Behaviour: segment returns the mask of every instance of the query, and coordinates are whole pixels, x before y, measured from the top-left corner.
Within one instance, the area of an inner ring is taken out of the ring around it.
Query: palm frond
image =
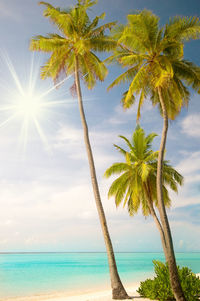
[[[104,176],[107,178],[115,174],[119,174],[123,172],[125,172],[129,170],[130,170],[130,166],[128,164],[124,163],[114,163],[112,166],[105,171]]]
[[[104,52],[106,51],[108,52],[116,48],[117,43],[114,40],[107,36],[102,36],[100,37],[96,37],[88,39],[88,44],[91,49],[92,50],[101,52],[104,51]]]
[[[74,24],[73,19],[70,12],[72,11],[67,12],[63,10],[62,12],[60,8],[56,8],[54,7],[50,4],[46,2],[39,2],[39,4],[46,6],[46,8],[43,13],[44,17],[48,17],[52,23],[56,25],[61,32],[66,36],[70,36],[76,32],[76,30]]]
[[[80,56],[79,61],[80,59],[80,69],[83,76],[83,79],[88,88],[88,89],[92,89],[96,82],[96,80],[98,80],[103,81],[106,76],[108,72],[106,67],[93,52],[89,51],[91,52],[87,52]]]
[[[121,37],[119,40],[120,43],[124,44],[130,48],[131,49],[137,51],[135,52],[140,51],[140,53],[145,53],[149,52],[149,49],[153,50],[157,39],[158,29],[158,23],[159,19],[149,11],[145,10],[143,10],[143,11],[137,14],[129,15],[127,17],[128,21],[128,25],[125,28]]]
[[[65,45],[67,49],[68,45],[68,42],[62,37],[57,34],[50,34],[46,37],[41,35],[39,35],[31,39],[30,46],[30,50],[36,51],[51,52],[52,52],[61,47]]]
[[[61,47],[52,53],[52,54],[50,58],[41,69],[41,78],[44,79],[48,77],[50,77],[56,82],[60,75],[61,77],[62,75],[62,73],[66,73],[70,74],[70,71],[67,66],[67,62],[69,61],[69,56],[71,56],[71,49],[68,49],[68,51],[66,51],[65,47]]]
[[[142,182],[146,182],[149,175],[150,170],[151,172],[151,167],[150,165],[145,163],[146,162],[143,162],[138,169],[139,174],[141,178]]]
[[[168,24],[165,26],[164,37],[182,42],[183,41],[188,41],[192,39],[199,39],[200,37],[200,21],[198,17],[180,17],[176,16],[178,17],[171,18]]]
[[[129,138],[128,140],[125,136],[122,135],[119,135],[120,138],[122,138],[130,149],[130,150],[134,151],[134,149],[130,141],[129,142]]]
[[[118,79],[114,80],[112,84],[111,83],[107,89],[108,91],[115,86],[121,84],[121,83],[130,82],[133,77],[137,72],[139,66],[134,66],[134,67],[129,69],[118,77],[116,78]]]
[[[125,91],[123,94],[122,99],[121,97],[121,102],[124,110],[128,109],[134,104],[136,99],[135,100],[135,96],[133,95],[127,99],[127,95],[128,91]],[[125,101],[126,98],[126,103]]]
[[[121,153],[125,156],[126,155],[126,151],[122,148],[119,146],[115,144],[114,143],[114,147],[118,149],[120,153]]]
[[[154,138],[158,136],[157,134],[153,132],[154,133],[149,133],[151,134],[147,135],[145,139],[146,143],[147,149],[151,148],[152,143],[154,139]]]
[[[112,195],[115,199],[116,206],[120,206],[119,205],[122,201],[125,195],[126,191],[128,187],[129,181],[129,173],[127,172],[123,174],[112,183],[108,192],[108,198],[112,197]]]
[[[182,61],[175,61],[173,65],[173,67],[175,71],[176,77],[184,81],[187,85],[192,87],[194,90],[198,91],[200,88],[200,67],[189,61],[185,60],[180,60]]]
[[[143,104],[145,97],[144,91],[142,90],[140,95],[138,107],[137,112],[137,118],[136,116],[138,122],[139,118],[140,120],[141,114],[141,108]]]
[[[116,22],[110,22],[108,23],[107,23],[98,27],[98,28],[93,29],[90,35],[92,35],[90,36],[94,38],[97,37],[101,37],[107,29],[110,30],[116,25]]]

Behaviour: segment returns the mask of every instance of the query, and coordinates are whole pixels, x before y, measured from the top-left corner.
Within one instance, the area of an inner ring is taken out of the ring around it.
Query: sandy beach
[[[111,291],[112,290],[109,289],[105,290],[99,290],[86,292],[72,293],[60,293],[48,295],[37,295],[28,297],[10,298],[1,298],[0,301],[112,301],[113,299],[112,298]],[[136,292],[138,287],[140,283],[138,282],[137,282],[128,287],[126,287],[127,292],[132,299],[132,300],[145,301],[150,301],[149,299],[140,297],[138,293]],[[197,274],[197,276],[200,277],[200,273]],[[131,299],[126,299],[129,300]]]
[[[110,301],[114,299],[112,299],[111,290],[103,290],[99,291],[87,292],[76,294],[71,294],[67,293],[65,294],[44,295],[38,296],[24,297],[4,299],[0,299],[0,301]],[[130,296],[139,301],[144,301],[144,300],[148,301],[150,299],[145,299],[140,297],[138,293],[136,291],[139,285],[139,283],[135,283],[130,287],[126,288],[129,295]],[[129,300],[131,299],[126,299]]]

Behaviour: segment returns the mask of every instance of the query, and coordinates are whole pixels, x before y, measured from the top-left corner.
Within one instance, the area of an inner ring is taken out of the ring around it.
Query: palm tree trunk
[[[84,134],[84,138],[89,164],[92,185],[98,213],[102,230],[105,243],[107,252],[111,283],[112,291],[112,295],[113,299],[120,299],[120,300],[129,298],[123,286],[119,276],[118,272],[112,244],[109,233],[106,220],[105,215],[100,196],[97,180],[93,157],[89,137],[88,128],[86,120],[82,101],[82,97],[80,84],[79,73],[78,59],[76,56],[75,73],[75,80],[79,106],[81,120],[83,128]]]
[[[148,204],[150,212],[159,231],[163,248],[163,250],[166,258],[167,254],[166,247],[166,242],[164,232],[161,224],[158,218],[154,208],[152,198],[151,200],[151,195],[150,188],[148,184],[148,182],[145,186],[145,188],[147,199]]]
[[[163,198],[163,193],[162,188],[163,184],[162,169],[166,142],[168,127],[168,118],[166,109],[163,97],[161,88],[159,86],[158,90],[159,98],[162,110],[163,116],[163,127],[159,153],[158,157],[157,176],[157,188],[158,208],[159,212],[162,226],[164,233],[166,241],[166,260],[168,264],[170,277],[171,286],[175,297],[177,301],[186,301],[180,282],[175,256],[171,232],[168,219],[166,212],[164,203]]]

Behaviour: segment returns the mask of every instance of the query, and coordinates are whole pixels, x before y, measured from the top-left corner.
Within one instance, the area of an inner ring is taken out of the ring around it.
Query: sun
[[[21,123],[20,140],[23,140],[23,144],[26,145],[28,137],[32,134],[27,132],[34,126],[39,136],[46,146],[48,146],[47,140],[43,130],[41,126],[41,121],[48,119],[50,110],[65,105],[69,103],[68,99],[62,100],[52,100],[50,93],[57,88],[61,84],[69,78],[66,78],[57,84],[42,92],[37,91],[36,87],[36,83],[38,79],[40,70],[39,65],[34,63],[34,55],[32,61],[29,76],[25,79],[20,80],[20,79],[10,59],[6,53],[0,53],[10,72],[11,77],[14,82],[14,86],[10,86],[5,87],[7,91],[6,95],[4,96],[5,100],[1,102],[0,109],[1,117],[5,115],[5,119],[0,124],[0,128],[5,126],[14,120],[16,120]]]
[[[32,94],[34,93],[28,92],[23,95],[17,96],[16,103],[16,110],[17,114],[21,116],[22,118],[26,118],[31,119],[38,118],[39,116],[42,112],[42,103],[41,98],[37,95]]]

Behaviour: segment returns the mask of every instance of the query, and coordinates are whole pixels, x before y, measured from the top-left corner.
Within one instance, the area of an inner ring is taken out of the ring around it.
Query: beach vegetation
[[[113,87],[122,83],[128,83],[128,88],[124,93],[122,97],[122,104],[125,109],[130,108],[138,99],[137,120],[139,120],[141,113],[141,108],[147,100],[150,100],[153,106],[159,108],[163,121],[163,127],[161,141],[158,156],[157,179],[157,191],[158,209],[162,226],[164,232],[166,243],[165,255],[169,268],[171,286],[175,297],[177,301],[186,301],[180,284],[170,227],[165,207],[163,185],[164,178],[163,174],[164,170],[164,157],[166,141],[168,129],[168,119],[174,120],[178,115],[183,107],[188,105],[190,98],[189,86],[197,92],[200,92],[200,67],[184,58],[184,44],[188,41],[200,38],[200,21],[198,17],[172,17],[167,24],[161,27],[159,24],[159,18],[150,11],[144,10],[127,16],[128,24],[117,26],[113,32],[113,36],[119,44],[107,61],[110,62],[116,62],[127,70],[115,79],[108,89]]]
[[[104,13],[90,21],[87,11],[98,1],[86,0],[79,0],[75,6],[68,9],[63,9],[53,6],[46,2],[40,2],[40,4],[45,6],[44,13],[44,17],[48,18],[55,26],[58,32],[49,34],[45,36],[39,35],[31,39],[30,50],[50,53],[50,57],[41,69],[41,78],[45,79],[49,77],[53,79],[54,83],[58,83],[62,79],[71,76],[74,78],[74,83],[71,89],[72,94],[78,98],[78,103],[83,130],[85,146],[87,153],[95,201],[102,229],[107,252],[111,281],[113,299],[126,299],[128,296],[122,284],[118,273],[112,244],[109,233],[105,215],[101,200],[96,174],[93,156],[89,136],[89,132],[83,105],[80,80],[82,80],[88,89],[92,89],[98,80],[103,81],[108,72],[106,66],[98,57],[95,53],[110,51],[116,46],[116,42],[105,33],[111,29],[115,23],[113,22],[101,25],[98,24],[105,17]]]
[[[153,260],[155,275],[154,279],[148,279],[140,283],[139,289],[137,290],[141,297],[148,298],[151,300],[169,301],[173,301],[175,300],[170,284],[169,269],[167,264],[159,261]],[[200,281],[199,277],[194,274],[188,267],[178,267],[178,271],[181,284],[185,297],[187,301],[198,301],[200,294]]]

